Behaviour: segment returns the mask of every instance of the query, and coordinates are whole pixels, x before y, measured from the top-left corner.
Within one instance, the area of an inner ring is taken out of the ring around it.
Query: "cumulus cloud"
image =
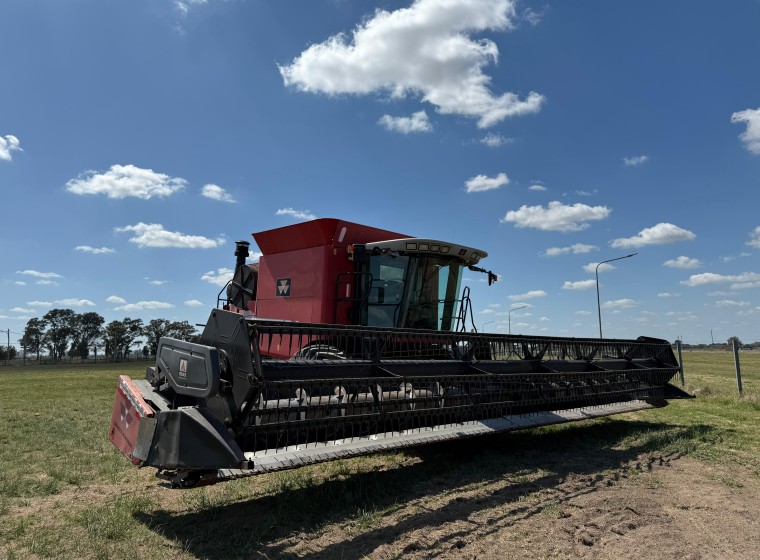
[[[636,235],[629,238],[621,238],[615,239],[610,242],[611,247],[616,248],[636,248],[649,245],[656,245],[673,243],[683,241],[692,240],[697,236],[692,232],[681,228],[675,225],[668,223],[660,223],[650,228],[645,228]]]
[[[4,136],[0,136],[0,160],[11,161],[12,159],[11,151],[23,151],[20,146],[20,141],[16,136],[12,135],[6,135]]]
[[[542,290],[532,290],[522,294],[511,295],[507,297],[512,300],[531,299],[540,297],[544,297],[548,294]]]
[[[114,249],[106,247],[102,247],[98,248],[87,245],[80,245],[75,247],[76,251],[98,255],[103,254],[109,254],[116,253]]]
[[[62,278],[62,276],[56,273],[50,272],[42,272],[31,269],[26,269],[28,270],[18,271],[15,273],[42,279]]]
[[[548,257],[553,257],[571,253],[574,254],[583,254],[598,250],[598,247],[592,245],[576,243],[570,246],[562,247],[552,247],[547,249],[543,254]]]
[[[585,230],[591,225],[587,222],[606,219],[612,211],[605,206],[596,206],[592,207],[584,204],[578,203],[571,205],[565,205],[558,201],[549,202],[548,207],[523,205],[518,210],[510,211],[500,220],[502,223],[511,222],[517,227],[524,228],[528,227],[546,231],[572,232]]]
[[[123,297],[113,295],[106,298],[106,302],[108,303],[120,305],[128,303],[127,302]]]
[[[184,303],[185,305],[191,307],[199,307],[204,305],[202,302],[196,299],[185,300]]]
[[[36,311],[34,309],[30,309],[19,307],[14,307],[9,310],[13,313],[21,313],[28,314],[33,313]]]
[[[658,299],[659,298],[668,298],[679,297],[682,295],[678,293],[662,292],[661,292],[657,294]]]
[[[32,301],[26,302],[27,304],[28,305],[36,307],[49,307],[53,305],[52,302],[34,300],[36,301]]]
[[[528,190],[539,192],[542,192],[547,190],[548,189],[544,186],[540,184],[534,184],[530,186],[529,185]]]
[[[139,301],[135,303],[126,303],[114,308],[115,310],[119,311],[132,312],[148,310],[169,309],[174,307],[172,304],[158,301]]]
[[[340,33],[307,48],[288,65],[278,66],[284,83],[301,91],[331,95],[347,94],[364,95],[387,92],[394,100],[413,95],[435,106],[439,113],[461,115],[478,119],[478,126],[484,129],[510,117],[539,111],[545,98],[532,91],[522,100],[514,93],[493,94],[490,87],[491,78],[483,72],[485,67],[498,61],[498,47],[492,40],[481,38],[483,32],[510,30],[516,17],[514,0],[415,0],[411,6],[390,12],[379,9],[348,34]],[[474,40],[470,34],[479,36]]]
[[[623,159],[625,166],[639,166],[645,163],[649,160],[649,156],[645,155],[639,155],[641,156],[624,157]]]
[[[731,123],[738,123],[744,122],[747,126],[746,130],[739,137],[742,141],[746,149],[753,154],[760,155],[760,108],[756,109],[749,109],[742,111],[733,113],[731,117]]]
[[[715,302],[715,307],[744,307],[752,305],[750,302],[744,301],[724,300],[720,300]]]
[[[737,255],[732,255],[721,257],[722,262],[730,262],[737,259],[751,256],[751,253],[746,252],[742,252]],[[760,249],[760,231],[757,236],[758,238],[758,245]],[[750,245],[752,242],[752,238],[751,241],[746,244]],[[752,234],[750,235],[755,237]]]
[[[404,134],[427,132],[431,132],[433,128],[425,111],[419,111],[414,113],[409,117],[394,117],[390,115],[384,115],[378,120],[378,124],[382,126],[387,130],[393,132],[398,132]]]
[[[173,178],[165,174],[155,172],[150,169],[143,169],[130,164],[125,166],[119,165],[114,165],[106,172],[87,171],[75,179],[69,180],[66,185],[67,190],[75,194],[84,195],[102,194],[112,199],[121,199],[132,197],[147,200],[156,197],[164,197],[169,196],[183,189],[187,183],[186,179],[178,178]]]
[[[513,139],[504,137],[500,134],[491,133],[489,132],[479,141],[487,146],[492,148],[496,148],[501,146],[507,143],[513,142]]]
[[[497,189],[504,185],[509,184],[509,179],[506,173],[503,172],[494,177],[489,177],[485,175],[478,175],[467,180],[465,183],[467,193],[480,192]]]
[[[760,287],[760,274],[752,272],[746,272],[736,275],[725,275],[707,272],[690,276],[688,280],[681,281],[682,285],[693,287],[713,284],[726,283],[731,283],[730,289],[740,289],[756,287]]]
[[[297,210],[291,207],[287,207],[289,208],[278,209],[274,215],[281,215],[290,216],[297,219],[302,220],[308,221],[317,219],[317,217],[308,210]]]
[[[205,281],[218,286],[222,287],[226,285],[228,281],[232,279],[234,272],[235,271],[229,268],[223,267],[218,269],[215,271],[212,270],[207,272],[201,276],[201,280]]]
[[[603,272],[615,269],[615,267],[608,263],[604,263],[600,264],[596,262],[592,262],[587,264],[583,266],[583,271],[590,273]]]
[[[207,184],[202,187],[201,191],[201,195],[212,200],[230,203],[234,203],[235,199],[223,188],[217,185],[213,184]]]
[[[602,304],[602,307],[608,309],[619,309],[630,308],[638,305],[638,302],[632,299],[625,298],[625,299],[607,301]]]
[[[69,298],[59,300],[55,300],[55,304],[67,307],[78,307],[95,306],[95,303],[87,299]]]
[[[593,278],[588,280],[577,281],[575,282],[565,281],[561,289],[570,290],[582,290],[592,288],[596,286],[596,282]]]
[[[128,232],[134,234],[128,241],[141,247],[162,248],[179,248],[202,249],[213,248],[224,244],[225,238],[210,239],[202,236],[184,234],[179,232],[174,232],[166,230],[162,224],[146,224],[141,222],[134,225],[116,228],[114,230],[118,233]]]
[[[750,232],[750,240],[745,243],[754,248],[760,249],[760,225]],[[743,253],[738,256],[749,256],[747,253]]]
[[[699,259],[684,256],[680,256],[675,259],[670,259],[664,262],[663,265],[668,267],[682,269],[690,269],[699,268],[702,264]]]

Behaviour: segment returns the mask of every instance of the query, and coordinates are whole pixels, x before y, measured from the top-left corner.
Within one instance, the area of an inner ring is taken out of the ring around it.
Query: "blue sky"
[[[544,2],[499,0],[350,1],[346,0],[113,0],[39,1],[5,0],[0,7],[0,31],[5,47],[0,63],[0,216],[0,329],[22,332],[27,320],[57,306],[99,313],[109,321],[127,316],[204,322],[234,262],[234,240],[311,217],[335,217],[418,236],[437,238],[481,248],[490,254],[483,264],[502,276],[491,288],[469,272],[478,328],[506,333],[510,308],[513,333],[594,337],[598,333],[594,264],[635,252],[636,256],[599,269],[605,337],[653,336],[694,342],[760,339],[760,184],[760,74],[758,67],[759,1]]]

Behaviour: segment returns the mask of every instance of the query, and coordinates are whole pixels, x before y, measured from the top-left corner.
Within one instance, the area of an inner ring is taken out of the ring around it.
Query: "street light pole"
[[[492,323],[496,322],[497,321],[494,320],[490,321],[483,323],[482,328],[482,332],[485,332],[485,326]]]
[[[509,321],[508,333],[511,334],[511,312],[514,311],[527,307],[527,305],[523,305],[523,306],[513,308],[508,311],[508,323]]]
[[[628,255],[607,260],[599,262],[596,266],[595,272],[596,280],[597,301],[598,309],[599,331],[599,338],[603,339],[602,330],[601,307],[600,300],[598,273],[599,266],[603,264],[632,257],[639,253],[633,253]]]

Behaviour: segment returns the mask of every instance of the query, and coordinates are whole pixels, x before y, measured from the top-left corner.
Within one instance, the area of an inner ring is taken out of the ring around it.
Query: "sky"
[[[595,272],[598,262],[636,254],[598,267],[604,337],[631,338],[643,335],[693,343],[760,340],[760,86],[759,57],[760,1],[581,2],[490,0],[111,0],[3,0],[0,13],[0,185],[0,330],[10,330],[13,344],[29,319],[57,308],[99,312],[106,320],[166,318],[204,324],[234,266],[234,241],[260,231],[319,217],[339,218],[410,235],[450,241],[487,251],[481,265],[501,275],[490,288],[482,275],[466,272],[479,331],[586,337],[599,335]]]

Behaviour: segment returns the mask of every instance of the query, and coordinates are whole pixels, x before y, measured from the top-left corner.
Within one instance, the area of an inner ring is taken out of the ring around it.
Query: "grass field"
[[[0,558],[271,558],[284,557],[361,558],[387,535],[388,520],[404,519],[409,524],[436,525],[431,513],[446,506],[449,515],[471,517],[488,508],[498,511],[505,502],[494,497],[506,492],[526,508],[510,510],[509,515],[552,515],[563,503],[556,490],[569,476],[597,477],[641,460],[641,456],[688,457],[716,469],[716,482],[737,492],[750,492],[760,478],[760,353],[742,352],[744,395],[738,397],[731,352],[685,352],[686,389],[699,397],[695,400],[673,402],[665,408],[594,421],[481,438],[335,462],[187,491],[162,488],[149,470],[134,469],[106,440],[116,380],[120,372],[141,378],[145,363],[89,366],[0,367]],[[399,550],[399,557],[415,551],[408,546]],[[366,557],[395,556],[376,553]]]

